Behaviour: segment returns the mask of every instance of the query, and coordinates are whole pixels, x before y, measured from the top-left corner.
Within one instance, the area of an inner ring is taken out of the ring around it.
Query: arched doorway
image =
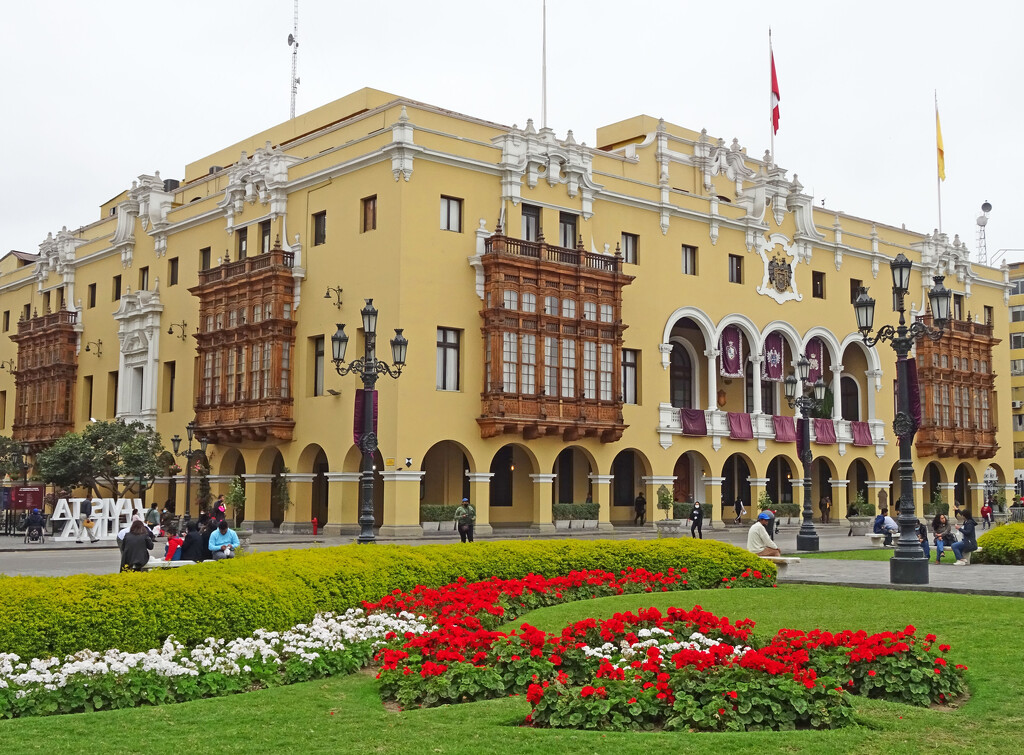
[[[328,458],[321,448],[313,463],[312,472],[315,475],[311,483],[311,517],[316,519],[320,528],[329,521],[329,487],[326,474],[329,470]]]
[[[789,504],[793,502],[793,487],[795,479],[797,485],[802,484],[802,479],[798,475],[795,465],[786,457],[781,455],[773,458],[768,467],[767,476],[766,491],[775,504]],[[758,501],[750,501],[755,510],[758,506]]]
[[[552,473],[556,475],[555,483],[552,487],[552,503],[584,503],[592,493],[590,475],[594,473],[594,469],[591,459],[581,447],[571,446],[562,450],[557,456],[552,468]]]
[[[470,497],[470,481],[467,474],[470,470],[470,463],[464,448],[453,441],[444,440],[430,447],[424,456],[421,469],[424,473],[421,484],[420,505],[458,505],[462,499]]]
[[[927,465],[924,472],[925,490],[925,500],[926,512],[928,511],[927,507],[937,500],[944,500],[945,498],[940,486],[944,481],[945,478],[941,467],[937,462],[932,462]]]
[[[708,466],[706,461],[698,452],[688,451],[678,457],[673,468],[673,475],[675,479],[673,488],[674,500],[678,502],[691,502],[698,501],[703,503],[707,502],[704,480]]]
[[[972,499],[972,493],[971,484],[979,482],[974,477],[971,469],[967,464],[961,463],[957,468],[954,477],[955,488],[954,489],[954,498],[955,508],[951,507],[951,510],[971,508]]]
[[[743,501],[749,512],[756,502],[751,501],[751,497],[749,477],[751,476],[750,467],[746,458],[740,454],[732,454],[726,461],[722,469],[722,516],[724,521],[729,521],[735,518],[732,508],[737,499]]]
[[[848,476],[849,484],[847,488],[848,502],[848,507],[860,496],[864,501],[872,504],[877,507],[877,501],[870,500],[867,485],[869,477],[869,470],[863,459],[856,459],[851,464],[848,471]]]
[[[535,485],[531,475],[538,473],[533,455],[525,448],[517,444],[507,444],[497,450],[491,460],[488,471],[492,474],[489,484],[490,520],[492,525],[527,525],[533,522]]]

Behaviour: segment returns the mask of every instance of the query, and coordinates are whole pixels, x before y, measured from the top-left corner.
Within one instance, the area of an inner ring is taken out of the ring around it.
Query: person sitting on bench
[[[882,508],[876,517],[874,523],[874,534],[885,534],[885,539],[883,545],[889,548],[892,544],[892,535],[899,531],[898,524],[888,515],[888,508]]]
[[[953,543],[951,547],[957,559],[954,565],[965,565],[969,562],[963,556],[974,551],[978,548],[975,532],[976,530],[976,523],[969,510],[963,510],[964,522],[956,527],[961,531],[962,540]]]
[[[747,542],[747,550],[760,556],[781,556],[781,552],[777,544],[772,540],[768,530],[773,515],[766,511],[762,511],[748,531]]]

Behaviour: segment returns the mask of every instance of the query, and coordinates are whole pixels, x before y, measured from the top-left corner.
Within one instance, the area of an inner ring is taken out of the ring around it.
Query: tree
[[[150,486],[157,475],[163,473],[166,459],[159,434],[141,422],[125,423],[119,420],[112,422],[96,422],[89,425],[82,434],[68,433],[36,456],[36,464],[39,475],[46,482],[65,488],[84,486],[98,494],[102,490],[108,491],[111,497],[120,498],[133,489],[140,494],[142,488]]]
[[[21,476],[20,455],[20,444],[8,437],[0,435],[0,479],[5,475],[9,475],[13,478],[17,478]]]

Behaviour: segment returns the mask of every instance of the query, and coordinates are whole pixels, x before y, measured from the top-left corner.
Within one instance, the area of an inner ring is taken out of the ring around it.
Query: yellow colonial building
[[[1011,416],[1008,272],[971,263],[966,245],[939,233],[923,234],[825,209],[768,154],[754,158],[741,145],[641,115],[598,129],[594,147],[535,124],[509,127],[366,88],[189,164],[176,179],[144,174],[100,207],[99,218],[76,230],[48,233],[37,254],[11,252],[0,263],[4,369],[0,371],[0,431],[38,449],[93,419],[141,420],[168,439],[194,420],[197,436],[207,439],[215,492],[240,475],[246,487],[245,528],[303,531],[315,517],[328,533],[356,531],[360,453],[353,436],[356,377],[337,375],[331,357],[336,323],[346,324],[350,359],[364,354],[360,311],[370,298],[378,310],[379,357],[387,359],[391,329],[402,328],[409,345],[403,373],[379,382],[374,516],[383,536],[419,536],[421,504],[474,502],[481,534],[502,528],[552,530],[552,503],[595,501],[602,529],[633,525],[633,501],[642,490],[652,511],[661,484],[679,501],[712,502],[716,522],[738,497],[749,506],[766,490],[776,503],[802,502],[794,418],[781,383],[802,354],[829,389],[811,428],[813,500],[831,496],[837,521],[857,497],[893,497],[898,451],[893,433],[895,356],[890,346],[866,347],[856,329],[852,300],[863,285],[879,300],[877,325],[895,321],[889,311],[890,261],[901,252],[914,262],[909,307],[923,317],[933,276],[942,274],[953,295],[953,320],[942,340],[917,346],[922,416],[915,442],[915,498],[918,509],[934,496],[980,506],[986,470],[1012,489],[1012,440],[999,416]],[[161,479],[150,495],[184,501],[180,475]],[[280,505],[286,485],[292,506]]]
[[[1015,471],[1014,472],[1018,496],[1024,491],[1024,263],[1017,262],[1008,264],[1010,285],[1011,283],[1009,312],[1010,328],[1010,354],[1011,364],[1010,371],[1012,388],[1011,403]]]

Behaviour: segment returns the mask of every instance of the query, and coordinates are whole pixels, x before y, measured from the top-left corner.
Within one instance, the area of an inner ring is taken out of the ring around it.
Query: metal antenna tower
[[[294,0],[293,27],[293,32],[288,35],[288,44],[292,49],[291,83],[290,86],[291,93],[290,106],[290,118],[295,119],[297,89],[300,82],[297,72],[297,57],[299,44],[298,35],[298,12],[299,0]]]
[[[977,258],[979,263],[987,265],[988,261],[986,233],[986,227],[988,220],[988,213],[992,210],[992,206],[986,199],[981,206],[982,213],[977,219]]]

